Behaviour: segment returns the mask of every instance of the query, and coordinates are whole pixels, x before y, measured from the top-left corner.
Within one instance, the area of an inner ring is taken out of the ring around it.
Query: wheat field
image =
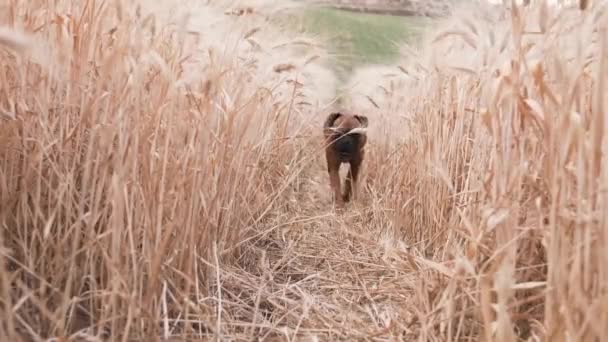
[[[608,162],[605,156],[608,13],[600,0],[557,7],[544,1],[505,6],[469,2],[427,28],[419,46],[402,46],[400,64],[358,68],[351,76],[341,105],[370,117],[370,127],[359,200],[338,213],[332,207],[321,138],[323,117],[336,107],[337,79],[328,66],[336,59],[316,36],[283,28],[273,19],[298,12],[301,3],[262,1],[185,1],[7,0],[0,7],[0,341],[599,341],[608,334]]]

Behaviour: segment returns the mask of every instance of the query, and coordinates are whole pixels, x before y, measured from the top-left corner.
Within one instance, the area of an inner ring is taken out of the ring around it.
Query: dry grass
[[[607,22],[604,6],[597,5],[582,13],[576,8],[558,8],[536,5],[503,12],[477,7],[463,9],[436,31],[420,53],[409,58],[402,76],[366,80],[368,84],[394,84],[398,89],[373,93],[375,106],[363,106],[392,123],[402,115],[407,117],[411,134],[393,163],[400,167],[400,177],[391,200],[405,241],[416,245],[429,259],[417,261],[426,269],[441,274],[438,287],[420,287],[415,308],[427,308],[419,314],[422,340],[432,339],[436,336],[458,340],[474,336],[487,340],[510,340],[529,335],[549,340],[596,340],[605,334],[603,304],[606,280],[602,278],[605,255],[603,251],[605,163],[601,150],[604,146],[604,42],[600,38]],[[396,96],[401,96],[398,108],[393,105]]]
[[[436,28],[421,50],[410,55],[402,67],[380,72],[365,69],[353,78],[352,105],[371,117],[369,156],[363,171],[363,199],[339,216],[332,211],[320,142],[320,117],[335,95],[335,79],[320,65],[325,52],[308,38],[294,38],[265,22],[279,8],[251,1],[252,10],[236,10],[228,3],[181,2],[176,14],[167,10],[178,2],[81,1],[27,1],[12,1],[0,8],[0,23],[32,36],[28,39],[5,30],[0,32],[0,93],[0,317],[0,340],[212,340],[407,340],[430,341],[479,340],[514,341],[520,339],[594,341],[607,334],[605,302],[608,240],[605,209],[608,178],[604,149],[607,11],[597,3],[583,11],[534,5],[499,11],[478,6],[465,8]],[[180,14],[193,14],[189,22]]]

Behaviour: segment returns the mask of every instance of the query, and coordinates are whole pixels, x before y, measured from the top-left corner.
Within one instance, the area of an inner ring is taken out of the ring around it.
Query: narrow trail
[[[386,223],[380,222],[371,209],[370,199],[365,194],[358,204],[349,203],[343,213],[337,213],[332,209],[324,161],[321,153],[302,174],[301,186],[288,212],[274,213],[277,217],[264,229],[267,233],[254,242],[252,247],[240,258],[239,267],[228,271],[228,282],[237,281],[231,284],[224,284],[227,303],[239,297],[244,315],[241,320],[250,323],[243,333],[243,340],[251,340],[252,335],[266,341],[270,340],[327,341],[376,341],[413,338],[411,328],[414,314],[406,310],[412,306],[407,304],[413,294],[417,275],[405,261],[392,254],[394,239],[384,234]],[[242,287],[250,289],[244,295]],[[233,313],[239,310],[227,310]]]

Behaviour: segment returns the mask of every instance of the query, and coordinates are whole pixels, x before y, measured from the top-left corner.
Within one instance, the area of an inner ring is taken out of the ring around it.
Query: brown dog
[[[338,207],[343,207],[344,203],[349,201],[351,197],[356,198],[357,188],[357,181],[360,168],[364,158],[364,150],[367,140],[366,129],[368,125],[368,118],[364,116],[340,112],[336,112],[328,115],[324,124],[325,148],[328,172],[330,179],[330,185],[333,191],[334,198]],[[345,183],[345,191],[343,195],[341,192],[341,183],[339,174],[339,170],[342,163],[350,163],[350,168]]]

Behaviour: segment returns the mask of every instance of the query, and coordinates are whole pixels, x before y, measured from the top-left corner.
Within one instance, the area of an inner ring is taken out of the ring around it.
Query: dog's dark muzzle
[[[336,137],[337,139],[334,144],[334,148],[338,153],[341,162],[346,162],[350,161],[353,156],[356,155],[358,149],[359,143],[358,134],[349,134],[347,135],[339,135]]]

